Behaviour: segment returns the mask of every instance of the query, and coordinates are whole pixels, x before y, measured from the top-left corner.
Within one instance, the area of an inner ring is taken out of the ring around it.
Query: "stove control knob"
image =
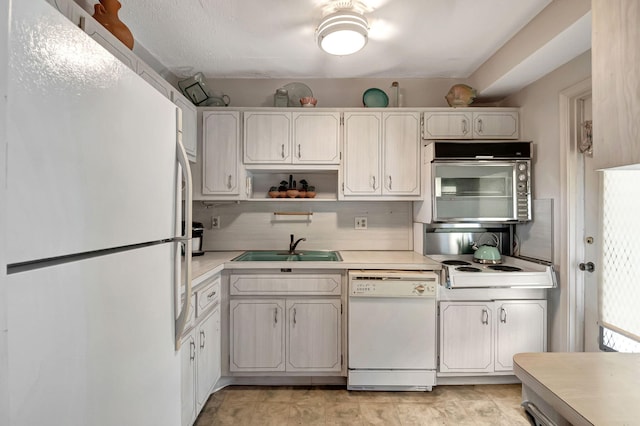
[[[424,293],[425,289],[424,285],[418,285],[414,287],[414,289],[415,291],[420,294]]]

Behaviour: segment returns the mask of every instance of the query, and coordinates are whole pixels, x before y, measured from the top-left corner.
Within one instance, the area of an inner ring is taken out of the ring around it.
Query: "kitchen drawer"
[[[221,279],[220,275],[216,275],[209,283],[204,284],[204,286],[196,291],[196,317],[198,317],[214,305],[220,298]]]
[[[342,274],[292,274],[288,273],[286,274],[235,274],[230,276],[230,294],[235,295],[282,294],[309,295],[341,295]]]

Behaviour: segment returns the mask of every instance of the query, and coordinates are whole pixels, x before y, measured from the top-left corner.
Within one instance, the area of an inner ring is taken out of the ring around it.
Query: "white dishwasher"
[[[437,326],[437,300],[438,277],[437,273],[420,271],[362,270],[349,272],[348,347],[348,390],[382,390],[415,391],[432,390],[436,380]]]

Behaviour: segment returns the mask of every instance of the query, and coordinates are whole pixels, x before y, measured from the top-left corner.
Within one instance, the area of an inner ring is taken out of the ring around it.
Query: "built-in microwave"
[[[505,142],[451,141],[441,142],[435,141],[433,149],[433,160],[430,166],[433,222],[474,222],[478,223],[498,222],[502,223],[517,222],[525,222],[531,220],[531,162],[532,142]]]

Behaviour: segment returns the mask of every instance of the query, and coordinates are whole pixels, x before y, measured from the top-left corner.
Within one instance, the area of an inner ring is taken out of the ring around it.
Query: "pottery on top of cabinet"
[[[132,34],[128,27],[119,19],[118,12],[121,7],[119,0],[99,0],[99,4],[95,4],[93,18],[117,38],[126,46],[130,49],[133,49],[134,43],[134,39]]]
[[[445,97],[450,107],[465,107],[471,104],[477,96],[477,91],[471,87],[467,85],[463,84],[457,84],[452,86],[449,91]]]

